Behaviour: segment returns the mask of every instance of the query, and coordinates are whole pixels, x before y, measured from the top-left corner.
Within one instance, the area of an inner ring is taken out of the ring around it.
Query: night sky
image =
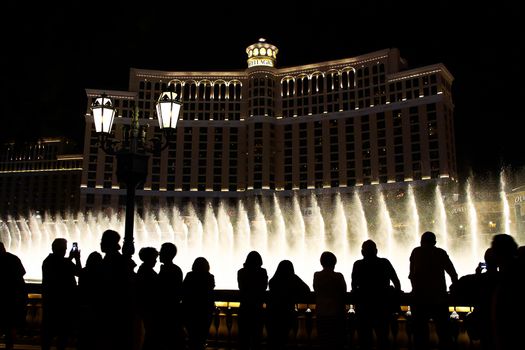
[[[4,98],[3,125],[0,129],[0,141],[63,135],[73,138],[82,146],[87,88],[127,90],[129,69],[134,68],[185,71],[239,70],[246,67],[245,48],[262,37],[279,48],[277,67],[314,63],[350,57],[397,46],[411,68],[442,62],[455,77],[453,90],[458,167],[462,176],[490,171],[498,172],[502,165],[518,168],[525,166],[524,58],[519,53],[524,50],[523,5],[518,1],[497,1],[497,6],[479,2],[466,9],[461,1],[419,2],[393,1],[389,4],[379,1],[272,1],[192,1],[186,5],[182,1],[150,2],[134,6],[132,2],[95,1],[55,5],[42,2],[34,4],[18,1],[3,5],[2,43],[4,79],[1,85]]]

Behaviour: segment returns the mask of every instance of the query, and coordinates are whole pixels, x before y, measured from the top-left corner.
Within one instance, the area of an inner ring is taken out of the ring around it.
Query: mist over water
[[[479,205],[475,202],[471,183],[467,184],[462,201],[439,186],[427,186],[422,190],[409,185],[401,189],[385,191],[378,189],[351,193],[295,195],[291,197],[261,196],[233,201],[229,199],[208,201],[198,207],[191,203],[147,212],[140,216],[135,214],[135,260],[139,265],[138,252],[141,247],[150,246],[160,249],[161,244],[168,241],[177,244],[178,252],[175,261],[186,275],[196,257],[203,256],[209,260],[212,272],[215,276],[217,289],[237,289],[236,274],[249,251],[258,250],[263,258],[263,266],[271,277],[281,259],[290,259],[294,264],[296,272],[311,287],[314,272],[321,269],[319,258],[323,250],[333,251],[338,259],[336,270],[343,273],[349,287],[353,263],[362,257],[360,251],[362,241],[371,238],[377,243],[379,256],[388,258],[396,269],[404,291],[409,292],[411,288],[408,278],[409,258],[412,249],[418,245],[421,234],[429,229],[437,234],[437,246],[447,250],[460,276],[473,272],[496,231],[511,234],[522,244],[510,220],[510,209],[503,180],[496,205],[500,210],[498,227],[488,232],[484,221],[480,220]],[[51,218],[35,214],[17,220],[11,219],[1,222],[0,237],[8,250],[20,257],[27,271],[26,280],[41,280],[41,262],[50,253],[52,240],[57,237],[67,238],[69,246],[78,241],[83,264],[90,252],[100,250],[99,244],[102,231],[112,229],[124,236],[124,213],[109,215],[101,212],[94,214],[75,213],[64,217]]]

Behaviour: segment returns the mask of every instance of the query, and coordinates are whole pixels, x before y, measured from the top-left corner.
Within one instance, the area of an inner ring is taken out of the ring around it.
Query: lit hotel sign
[[[255,58],[249,58],[248,61],[248,68],[254,67],[257,66],[261,66],[274,67],[274,63],[272,59],[266,58],[257,58],[253,57]]]

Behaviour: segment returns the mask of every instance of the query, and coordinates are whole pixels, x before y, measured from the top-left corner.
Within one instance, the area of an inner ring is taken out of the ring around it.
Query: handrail
[[[218,302],[240,302],[240,292],[236,289],[216,289],[214,292],[214,299]],[[449,294],[449,305],[452,307],[460,307],[469,308],[474,306],[474,304],[471,300],[467,300],[453,296]],[[31,294],[36,299],[42,292],[42,287],[40,283],[27,283],[28,289],[28,294]],[[296,300],[296,304],[315,304],[315,293],[311,291],[308,295],[300,297]],[[411,305],[413,295],[410,293],[402,292],[399,296],[399,304],[407,306],[407,305]],[[346,292],[346,305],[355,305],[356,297],[352,292]],[[268,290],[265,295],[268,296]]]

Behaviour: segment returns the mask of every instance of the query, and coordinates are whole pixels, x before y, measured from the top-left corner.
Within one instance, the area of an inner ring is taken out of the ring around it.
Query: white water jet
[[[474,204],[472,190],[472,186],[469,180],[467,183],[467,207],[469,227],[469,237],[471,241],[471,253],[473,258],[477,257],[479,253],[478,240],[478,218],[476,209]]]
[[[360,238],[360,241],[363,242],[369,239],[369,232],[365,212],[360,198],[357,192],[354,192],[352,201],[353,207],[352,213],[356,212],[353,216],[352,227],[354,224]]]
[[[188,251],[188,241],[189,237],[188,236],[189,232],[188,227],[183,218],[178,208],[174,206],[171,211],[167,211],[166,216],[172,215],[169,218],[171,219],[170,234],[172,234],[172,238],[171,242],[180,242],[178,250]]]
[[[380,237],[376,243],[379,245],[386,242],[387,255],[391,257],[393,252],[394,246],[394,231],[392,222],[385,200],[383,193],[381,192],[378,199],[379,203],[378,214],[378,219],[380,224],[378,226],[378,231],[375,236]]]
[[[160,242],[170,242],[175,241],[175,235],[173,227],[170,223],[170,221],[167,215],[166,210],[160,210],[158,214],[158,229],[161,236],[160,240],[162,241]]]
[[[291,244],[293,249],[301,253],[301,257],[304,257],[306,250],[306,236],[305,238],[306,231],[306,227],[299,202],[298,197],[294,195],[292,205],[291,226],[290,224],[291,232],[291,238],[288,242]]]
[[[326,244],[325,223],[319,206],[315,194],[313,192],[310,196],[310,200],[311,206],[305,216],[305,223],[307,223],[307,243],[309,250],[314,256],[319,254],[326,250]]]
[[[276,198],[275,193],[272,198],[273,206],[272,224],[272,228],[271,232],[273,232],[271,241],[269,243],[269,250],[276,252],[279,257],[283,257],[286,256],[287,252],[286,227],[282,210],[277,197]]]
[[[262,211],[258,200],[256,200],[254,206],[254,217],[250,224],[251,228],[251,237],[250,241],[252,249],[265,252],[267,250],[268,242],[267,243],[268,235],[267,224],[266,219]]]
[[[185,221],[188,227],[188,243],[189,251],[193,251],[196,256],[201,256],[203,252],[203,226],[197,215],[194,208],[192,204],[190,203],[187,208],[188,214],[185,218]]]
[[[420,231],[420,221],[415,197],[414,192],[411,185],[409,183],[408,188],[408,194],[407,192],[408,202],[409,225],[410,239],[413,243],[413,244],[417,246],[419,244],[421,232]]]
[[[221,202],[219,205],[217,217],[217,223],[219,230],[219,243],[220,247],[224,247],[228,251],[233,251],[234,245],[234,232],[230,217],[225,208],[225,204]]]
[[[343,203],[342,203],[340,194],[336,194],[333,213],[331,220],[330,229],[332,244],[330,245],[330,249],[337,249],[339,246],[343,256],[345,258],[349,255],[348,230],[347,224],[347,220]]]
[[[505,190],[506,185],[505,178],[505,173],[502,169],[500,176],[500,199],[502,204],[503,210],[502,217],[504,229],[504,233],[511,235],[510,221],[510,209],[508,201]]]
[[[214,210],[211,203],[207,203],[206,206],[204,219],[203,226],[203,231],[206,232],[206,236],[203,242],[203,247],[204,251],[213,251],[213,249],[219,247],[219,229],[216,217],[215,216]]]
[[[236,255],[239,255],[247,251],[249,251],[250,247],[249,243],[250,231],[250,224],[247,211],[245,209],[243,201],[238,201],[237,224],[237,230],[235,250]]]
[[[442,248],[448,251],[449,247],[449,237],[447,225],[447,216],[445,207],[441,191],[439,186],[436,186],[435,193],[435,209],[434,216],[437,221],[435,226],[434,231],[439,238],[442,243]]]

